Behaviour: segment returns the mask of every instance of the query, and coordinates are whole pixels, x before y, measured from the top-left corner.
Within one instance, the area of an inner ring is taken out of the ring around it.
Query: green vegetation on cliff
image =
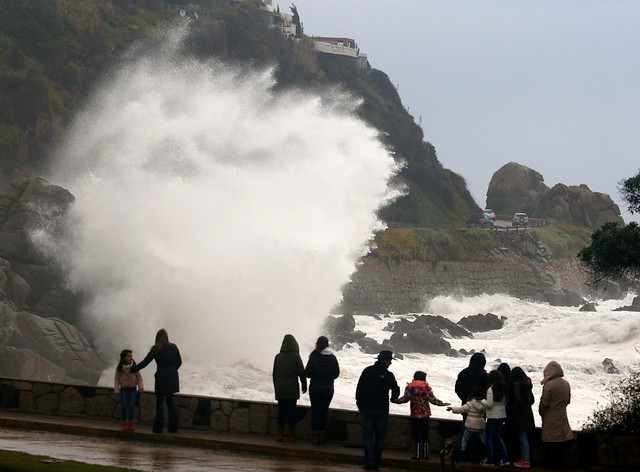
[[[376,235],[373,244],[372,256],[387,262],[405,260],[416,260],[424,262],[453,261],[476,261],[489,251],[498,245],[495,236],[484,229],[474,228],[467,230],[460,230],[429,228],[399,228],[397,229],[389,229]]]
[[[47,152],[56,141],[63,139],[66,124],[107,70],[121,59],[130,45],[152,34],[154,28],[179,20],[175,11],[164,11],[160,0],[87,0],[80,2],[65,0],[22,0],[18,2],[0,0],[0,157],[0,179],[5,181],[17,174],[38,174],[47,164]],[[405,164],[397,183],[407,188],[407,194],[380,212],[382,219],[394,223],[428,224],[462,219],[468,214],[479,210],[467,189],[462,177],[442,167],[432,145],[424,141],[422,130],[407,112],[387,75],[380,70],[358,68],[352,59],[316,54],[311,38],[304,37],[300,40],[287,39],[276,29],[267,28],[260,17],[257,1],[243,3],[241,7],[226,0],[202,0],[198,3],[209,10],[207,16],[191,22],[191,31],[185,45],[185,53],[205,59],[216,57],[235,64],[275,65],[279,88],[297,87],[320,90],[338,84],[364,100],[359,115],[379,130],[384,141]]]
[[[556,226],[549,226],[533,228],[530,231],[538,236],[541,242],[552,252],[553,256],[559,258],[564,257],[575,258],[578,252],[588,245],[589,240],[592,232],[584,228],[569,224],[560,223]]]

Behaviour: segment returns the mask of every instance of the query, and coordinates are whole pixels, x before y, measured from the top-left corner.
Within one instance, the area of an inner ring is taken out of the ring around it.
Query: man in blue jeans
[[[364,469],[371,470],[379,469],[383,450],[389,411],[389,391],[391,391],[391,400],[399,398],[400,390],[394,375],[387,370],[391,364],[393,356],[391,351],[385,350],[379,353],[376,363],[364,369],[358,382],[356,393],[356,403],[361,415],[363,430],[363,438],[365,462]]]

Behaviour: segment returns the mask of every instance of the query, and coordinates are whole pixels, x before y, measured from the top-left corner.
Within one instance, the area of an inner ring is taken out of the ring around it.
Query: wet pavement
[[[299,472],[353,471],[362,470],[362,449],[346,447],[339,443],[330,443],[320,446],[313,446],[307,441],[292,443],[275,441],[273,436],[229,433],[216,433],[209,430],[183,429],[177,434],[152,434],[150,425],[136,425],[136,432],[121,432],[119,422],[68,416],[51,416],[0,409],[0,450],[18,451],[60,459],[147,471],[180,472],[220,471]],[[439,457],[418,461],[409,459],[409,451],[385,450],[381,470],[404,472],[415,470],[441,471]],[[457,471],[479,471],[488,469],[476,463],[464,462],[455,467]],[[584,470],[600,472],[606,469],[594,467],[589,469],[572,468],[571,471]],[[534,466],[532,471],[545,469]],[[501,469],[516,470],[513,466]]]
[[[362,470],[360,466],[353,464],[340,464],[291,458],[276,457],[262,454],[239,453],[169,445],[155,445],[134,441],[105,438],[95,438],[40,431],[24,431],[4,428],[0,428],[0,449],[25,452],[30,454],[50,456],[57,459],[128,468],[146,471],[186,472],[220,471],[292,472],[297,471],[305,472],[348,471]],[[400,471],[405,469],[393,469]]]

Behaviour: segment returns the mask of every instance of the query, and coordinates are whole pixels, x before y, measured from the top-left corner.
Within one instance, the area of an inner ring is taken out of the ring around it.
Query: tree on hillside
[[[579,259],[586,264],[591,273],[592,283],[597,284],[607,279],[614,279],[625,278],[638,279],[640,275],[640,228],[637,223],[632,222],[625,226],[621,226],[614,222],[605,224],[591,235],[591,245],[578,252]],[[621,182],[620,191],[632,214],[640,212],[640,171],[636,175]]]

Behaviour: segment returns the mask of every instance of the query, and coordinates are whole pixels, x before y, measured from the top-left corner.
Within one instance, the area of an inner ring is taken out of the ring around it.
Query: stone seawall
[[[574,258],[554,258],[543,244],[527,234],[510,234],[497,237],[500,247],[481,255],[475,261],[451,261],[443,260],[433,263],[414,260],[384,261],[373,256],[366,256],[342,291],[343,299],[334,312],[354,314],[407,313],[423,312],[428,300],[441,295],[475,296],[482,294],[506,294],[514,297],[561,306],[577,306],[583,303],[583,297],[620,298],[622,292],[616,284],[610,284],[605,292],[595,292],[588,284],[588,275],[580,261]]]
[[[112,388],[24,380],[20,379],[0,378],[0,409],[53,415],[120,420],[120,396],[114,396]],[[278,406],[273,403],[217,398],[193,395],[178,394],[174,397],[179,416],[179,426],[183,428],[245,434],[275,435]],[[640,438],[577,432],[567,451],[567,462],[571,465],[636,468],[640,466]],[[359,412],[331,409],[329,413],[326,440],[342,443],[347,447],[362,447],[362,430]],[[386,448],[410,450],[411,436],[408,416],[390,415],[386,439]],[[436,454],[446,438],[456,436],[460,430],[460,422],[451,420],[431,419],[429,441],[432,454]],[[145,391],[138,396],[136,408],[136,421],[147,424],[152,424],[155,410],[155,397],[153,393]],[[310,438],[310,416],[309,407],[299,406],[304,415],[296,430],[296,435],[302,439]],[[540,430],[536,429],[530,436],[533,462],[540,463],[544,447],[540,441]]]

